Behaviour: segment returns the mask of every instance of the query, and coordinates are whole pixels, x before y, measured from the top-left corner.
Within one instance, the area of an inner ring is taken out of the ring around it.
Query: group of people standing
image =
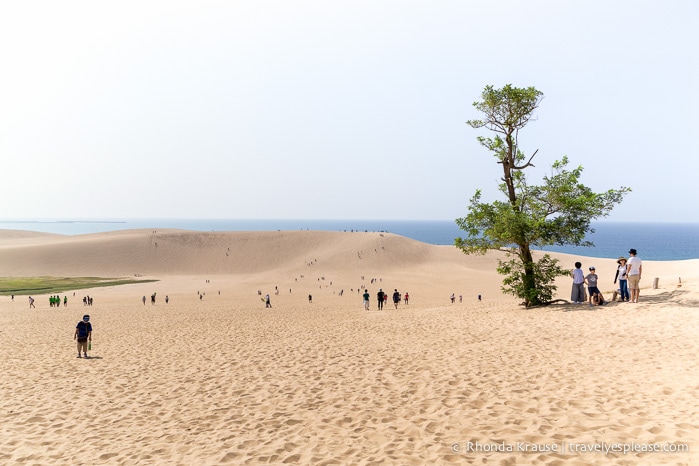
[[[389,295],[380,288],[377,294],[377,306],[378,310],[383,310],[385,304],[388,300]],[[364,310],[370,310],[370,294],[366,288],[362,296],[363,298]],[[392,296],[392,300],[394,304],[396,310],[401,301],[401,293],[394,289]],[[404,301],[407,306],[409,300],[409,294],[405,292]]]
[[[51,307],[60,307],[61,301],[61,299],[59,295],[55,295],[57,296],[50,296],[49,300],[50,306]],[[65,308],[66,305],[67,307],[67,296],[64,296],[63,303]]]
[[[640,291],[640,281],[642,270],[642,261],[637,255],[636,249],[631,248],[629,251],[630,258],[620,257],[617,261],[618,265],[613,283],[619,282],[619,287],[618,291],[621,301],[634,303],[638,303]],[[589,299],[589,306],[605,304],[605,300],[597,285],[598,283],[598,277],[594,266],[589,267],[589,271],[588,275],[584,275],[581,262],[576,262],[575,267],[571,272],[573,283],[571,295],[571,301],[576,304],[581,304]],[[587,285],[588,296],[586,297],[585,285]]]
[[[624,257],[620,257],[617,261],[619,265],[615,276],[614,283],[619,279],[619,292],[621,301],[634,303],[638,303],[640,291],[640,287],[639,283],[641,278],[642,268],[642,260],[637,255],[637,251],[633,248],[629,250],[630,257],[627,261]]]

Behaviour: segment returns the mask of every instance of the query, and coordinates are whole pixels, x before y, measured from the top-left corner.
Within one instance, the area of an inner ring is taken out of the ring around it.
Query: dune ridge
[[[389,233],[361,233],[302,231],[260,232],[197,232],[173,230],[152,231],[129,230],[116,232],[73,236],[49,235],[26,236],[24,242],[18,243],[15,235],[0,237],[0,273],[18,275],[35,273],[72,275],[104,270],[110,273],[123,274],[141,273],[145,274],[230,273],[253,273],[283,267],[297,267],[313,261],[319,256],[332,265],[346,267],[413,266],[429,260],[435,247]]]

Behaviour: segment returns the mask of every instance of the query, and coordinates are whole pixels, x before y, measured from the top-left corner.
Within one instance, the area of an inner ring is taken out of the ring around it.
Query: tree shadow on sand
[[[695,299],[687,299],[691,292],[688,290],[677,289],[670,291],[665,291],[651,295],[644,295],[642,289],[641,291],[638,304],[667,304],[679,307],[690,307],[694,308],[699,306],[699,300]]]
[[[644,295],[641,289],[640,299],[638,305],[650,304],[651,305],[661,305],[661,304],[684,308],[695,308],[699,307],[699,299],[687,299],[692,293],[688,290],[684,290],[678,289],[670,291],[665,291],[651,295]],[[587,302],[577,305],[567,300],[559,299],[545,306],[538,306],[541,308],[547,308],[551,311],[587,311],[591,310]],[[609,309],[618,306],[632,306],[635,304],[618,301],[608,301],[602,306],[594,306],[594,310],[606,308]]]

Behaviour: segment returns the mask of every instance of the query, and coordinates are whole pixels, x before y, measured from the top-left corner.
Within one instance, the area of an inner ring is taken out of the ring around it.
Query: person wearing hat
[[[74,336],[74,340],[77,340],[77,344],[78,358],[81,358],[81,349],[85,358],[88,358],[87,349],[88,351],[88,342],[92,342],[91,341],[92,326],[90,322],[90,315],[84,315],[82,321],[78,322],[75,332]]]
[[[593,307],[593,301],[595,305],[597,304],[603,304],[604,300],[599,289],[597,285],[598,281],[598,275],[596,274],[596,270],[594,266],[588,268],[590,272],[585,278],[585,282],[588,286],[589,300],[589,305]]]
[[[627,266],[626,268],[627,260],[625,257],[620,257],[617,261],[618,267],[615,275],[614,282],[616,284],[618,278],[619,281],[619,293],[621,301],[629,301],[629,294],[627,276]]]
[[[629,250],[630,257],[627,262],[627,270],[628,284],[630,291],[630,298],[632,303],[638,303],[638,300],[640,292],[640,287],[639,283],[641,278],[642,268],[642,261],[637,255],[637,251],[633,248]]]

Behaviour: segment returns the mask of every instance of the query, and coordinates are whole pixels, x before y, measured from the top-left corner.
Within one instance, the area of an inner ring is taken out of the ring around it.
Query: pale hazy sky
[[[699,1],[561,1],[557,0],[407,1],[250,1],[4,1],[0,7],[0,95],[1,219],[242,218],[361,219],[453,219],[467,214],[468,199],[481,187],[486,201],[502,198],[496,189],[502,168],[475,140],[488,131],[471,129],[464,121],[479,117],[472,105],[486,85],[534,86],[546,95],[533,122],[519,134],[526,154],[538,149],[530,179],[536,183],[554,160],[568,154],[572,166],[584,165],[583,182],[598,191],[626,186],[634,190],[607,220],[678,221],[699,222],[697,129],[699,125]]]

